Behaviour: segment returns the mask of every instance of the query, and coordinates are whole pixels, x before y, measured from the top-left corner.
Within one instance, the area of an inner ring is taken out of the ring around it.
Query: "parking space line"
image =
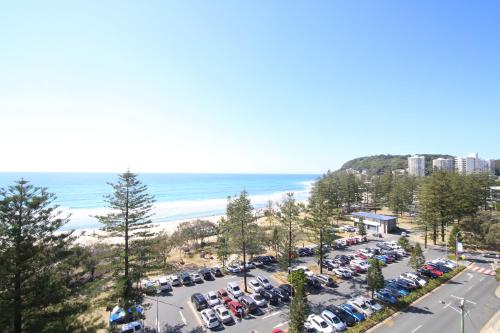
[[[288,324],[288,321],[280,323],[273,327],[273,328],[277,328],[285,325]]]
[[[184,324],[185,325],[187,325],[187,322],[181,310],[179,310],[179,313]]]
[[[424,325],[419,325],[419,326],[415,328],[415,329],[410,332],[410,333],[414,333]]]
[[[262,320],[263,318],[263,320],[279,314],[283,312],[281,311],[277,311],[261,318]]]
[[[198,323],[201,327],[204,327],[203,323],[199,314],[198,311],[196,311],[191,302],[187,302],[188,305],[194,314],[196,319]]]

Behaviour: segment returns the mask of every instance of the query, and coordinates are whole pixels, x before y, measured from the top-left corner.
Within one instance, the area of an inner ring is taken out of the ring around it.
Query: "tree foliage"
[[[6,189],[0,189],[0,326],[2,331],[19,333],[24,332],[95,332],[100,325],[90,322],[84,322],[81,318],[82,313],[88,310],[89,303],[85,301],[84,289],[77,271],[81,265],[80,249],[73,246],[71,233],[60,230],[68,222],[68,218],[61,216],[57,206],[53,204],[55,197],[44,188],[34,187],[23,179]]]
[[[128,171],[119,175],[116,183],[109,184],[114,190],[113,194],[104,197],[110,211],[107,215],[95,216],[103,225],[103,230],[107,232],[107,237],[118,237],[124,242],[116,245],[119,249],[118,258],[113,258],[115,273],[115,287],[111,299],[125,309],[129,309],[139,300],[141,295],[135,291],[132,285],[139,282],[147,269],[147,265],[150,259],[152,245],[151,240],[154,235],[151,231],[152,226],[151,219],[154,200],[152,196],[147,193],[147,186],[142,184],[135,173]]]
[[[373,298],[374,291],[378,290],[384,287],[384,278],[380,265],[379,261],[376,259],[371,259],[370,262],[370,266],[367,273],[367,281],[368,287],[371,291],[372,292],[372,296]]]
[[[419,243],[417,242],[413,248],[411,252],[411,256],[408,265],[415,270],[419,269],[420,268],[424,265],[425,261],[425,257],[424,257],[422,249]]]
[[[305,273],[301,270],[297,270],[291,272],[288,277],[288,280],[291,284],[294,290],[294,294],[291,301],[290,310],[290,324],[289,333],[302,333],[304,330],[304,324],[307,317],[309,313],[309,306],[307,298],[306,289],[306,277]]]

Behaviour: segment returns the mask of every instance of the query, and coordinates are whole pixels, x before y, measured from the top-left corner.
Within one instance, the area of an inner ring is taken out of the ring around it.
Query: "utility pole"
[[[463,299],[461,299],[459,309],[460,307],[461,317],[461,328],[460,332],[463,333],[465,332],[464,327],[464,313],[465,309],[464,308],[465,300]]]

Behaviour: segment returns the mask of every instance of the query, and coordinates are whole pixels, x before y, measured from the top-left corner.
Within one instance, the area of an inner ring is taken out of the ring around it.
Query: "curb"
[[[385,319],[381,322],[372,327],[366,331],[367,333],[371,332],[376,329],[380,326],[384,325],[387,322],[401,314],[403,310],[407,309],[409,307],[414,305],[427,297],[432,294],[436,292],[448,283],[448,282],[453,280],[457,278],[465,272],[467,271],[467,266],[465,266],[465,268],[451,279],[440,285],[436,288],[432,290],[428,293],[424,295],[410,304],[405,308],[399,310],[395,313]]]

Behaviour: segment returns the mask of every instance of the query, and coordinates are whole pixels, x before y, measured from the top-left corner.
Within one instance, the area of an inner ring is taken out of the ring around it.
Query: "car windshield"
[[[123,330],[122,329],[121,333],[133,333],[133,329],[131,328]]]
[[[365,310],[368,309],[367,305],[365,303],[361,303],[363,304],[360,304],[360,307]]]
[[[336,324],[340,323],[340,322],[339,318],[335,316],[336,317],[332,317],[332,322]]]
[[[161,286],[165,286],[168,285],[168,282],[161,282],[161,284],[160,282]]]
[[[208,320],[210,321],[208,322],[213,323],[217,321],[217,318],[213,317]]]
[[[262,278],[261,281],[264,283],[268,283],[268,280],[266,278]]]
[[[263,299],[263,297],[261,295],[257,294],[253,296],[254,299],[258,301]]]
[[[322,328],[324,328],[328,327],[328,324],[324,321],[320,321],[319,323]]]
[[[229,312],[227,310],[223,310],[221,313],[221,316],[229,316]]]
[[[215,294],[211,294],[210,296],[209,294],[209,298],[212,300],[218,299],[217,298]]]
[[[235,291],[239,291],[240,290],[239,286],[234,286],[233,289]]]

